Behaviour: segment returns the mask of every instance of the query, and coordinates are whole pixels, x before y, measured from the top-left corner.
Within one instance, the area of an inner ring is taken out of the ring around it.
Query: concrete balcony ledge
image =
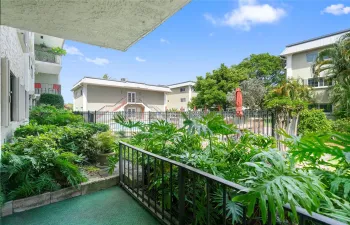
[[[10,201],[5,203],[1,208],[1,217],[7,216],[12,214],[29,210],[35,208],[58,202],[68,199],[83,195],[89,194],[95,192],[115,186],[119,184],[119,175],[113,175],[106,177],[100,178],[80,184],[78,187],[70,187],[61,189],[57,191],[44,193],[39,195],[33,196],[26,198]]]

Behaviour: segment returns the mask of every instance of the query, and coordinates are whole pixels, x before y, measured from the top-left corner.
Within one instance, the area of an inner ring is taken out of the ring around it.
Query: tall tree
[[[264,53],[262,54],[253,54],[246,58],[240,63],[237,65],[237,69],[238,69],[250,78],[255,78],[263,81],[266,86],[276,85],[282,82],[285,78],[285,61],[281,57],[277,56],[270,55],[269,53]]]
[[[108,80],[112,78],[107,74],[104,74],[102,78]]]
[[[248,108],[251,109],[261,109],[262,107],[264,98],[267,91],[263,81],[254,78],[241,82],[240,87],[242,92],[243,100],[243,106]],[[227,98],[229,102],[233,104],[236,100],[236,97],[235,90],[231,91],[233,92],[228,93]]]
[[[307,107],[311,100],[310,88],[298,80],[287,80],[289,81],[284,81],[273,89],[266,95],[265,99],[265,103],[267,108],[274,109],[276,113],[276,118],[278,129],[282,129],[290,134],[295,135],[297,134],[297,126],[300,112]],[[294,120],[294,128],[291,127],[292,123],[292,117]]]
[[[199,76],[197,77],[197,81],[195,85],[195,89],[198,94],[192,100],[189,106],[193,108],[195,107],[200,109],[221,107],[225,110],[229,104],[229,102],[227,99],[227,93],[232,92],[233,89],[239,86],[239,83],[247,78],[246,76],[234,67],[229,68],[222,63],[219,69],[215,70],[211,73],[207,73],[205,77]]]
[[[350,95],[349,97],[350,89],[350,32],[344,35],[331,47],[323,50],[319,53],[313,66],[313,71],[316,76],[326,75],[327,77],[331,77],[337,83],[331,90],[332,100],[335,107],[336,114],[343,116],[349,116],[350,102]]]

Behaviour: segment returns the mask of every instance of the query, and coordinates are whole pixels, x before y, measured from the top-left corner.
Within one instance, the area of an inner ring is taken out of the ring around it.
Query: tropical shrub
[[[54,94],[44,93],[40,95],[40,98],[38,104],[41,105],[48,105],[55,106],[57,108],[63,108],[64,106],[64,102],[63,97],[62,95]]]
[[[344,118],[342,119],[338,119],[332,122],[332,130],[336,132],[350,133],[350,118]]]
[[[22,138],[29,136],[37,136],[44,133],[57,129],[57,126],[53,125],[40,125],[32,123],[30,123],[26,125],[22,125],[16,129],[14,133],[14,137],[24,137]]]
[[[101,153],[110,153],[114,151],[117,147],[116,142],[116,136],[111,130],[103,132],[98,133],[93,136],[93,140],[95,144],[96,148],[97,151]]]
[[[40,106],[33,108],[30,112],[30,123],[41,125],[51,125],[64,126],[72,123],[83,122],[83,117],[79,115],[76,115],[69,111],[63,109],[59,109],[53,106],[43,105],[44,106]]]
[[[80,173],[77,163],[82,159],[73,153],[65,153],[58,149],[55,141],[51,138],[51,134],[42,134],[38,136],[29,136],[26,138],[20,138],[13,143],[4,145],[2,149],[1,166],[1,173],[2,188],[7,200],[22,198],[50,191],[56,190],[62,187],[75,186],[87,179]]]
[[[331,121],[327,119],[326,115],[324,114],[323,110],[317,109],[306,109],[302,111],[301,110],[300,115],[298,127],[298,134],[305,134],[313,132],[325,132],[330,131],[331,127]]]
[[[140,132],[136,133],[131,139],[131,143],[149,151],[194,167],[233,182],[243,185],[247,188],[241,192],[227,190],[226,206],[223,202],[222,186],[196,177],[190,174],[185,178],[186,202],[186,210],[187,218],[193,218],[190,224],[207,224],[206,206],[210,208],[210,224],[221,224],[221,218],[223,208],[227,208],[227,220],[233,224],[240,222],[244,212],[241,203],[247,206],[247,213],[253,223],[261,218],[265,224],[270,213],[271,223],[297,223],[296,207],[303,207],[310,213],[314,211],[344,222],[350,222],[349,185],[350,134],[324,132],[326,136],[311,132],[304,136],[293,137],[284,132],[285,137],[284,144],[289,147],[289,152],[282,153],[274,149],[277,141],[272,137],[266,137],[254,134],[248,131],[239,132],[233,124],[226,124],[222,116],[217,114],[209,114],[201,118],[189,118],[185,116],[184,127],[180,128],[161,120],[145,124],[138,122],[127,121],[121,116],[116,117],[115,121],[126,127],[137,127]],[[146,174],[149,185],[145,193],[161,204],[161,200],[155,196],[161,196],[162,192],[169,193],[169,167],[151,159],[143,162],[146,170],[151,171]],[[167,195],[165,207],[169,206],[169,202],[178,197],[178,184],[173,184],[173,195]],[[177,181],[178,169],[174,167],[172,173],[172,179]],[[284,204],[290,204],[291,213],[284,209]],[[208,195],[213,196],[213,202],[207,202]],[[116,161],[112,161],[110,171],[113,171]],[[130,160],[130,152],[126,151],[126,158]],[[164,183],[161,178],[164,165]],[[207,192],[209,185],[212,192]]]

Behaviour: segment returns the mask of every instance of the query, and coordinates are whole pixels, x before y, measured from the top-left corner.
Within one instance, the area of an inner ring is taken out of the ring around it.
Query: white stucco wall
[[[30,53],[24,53],[19,40],[17,29],[9,27],[4,26],[0,26],[0,58],[6,58],[10,61],[10,69],[13,74],[19,78],[19,85],[21,85],[25,88],[19,93],[18,105],[14,106],[19,108],[19,121],[10,121],[9,126],[4,126],[1,123],[1,143],[7,142],[11,138],[14,131],[19,125],[24,124],[28,122],[28,115],[24,112],[28,112],[30,104],[29,103],[29,99],[27,99],[28,104],[26,109],[25,91],[29,93],[34,89],[31,85],[33,82],[33,78],[31,72],[29,68],[29,55],[33,56],[29,43],[27,50]],[[27,33],[28,37],[31,38],[33,33]],[[28,41],[31,43],[31,40]],[[3,74],[0,75],[3,76]]]
[[[59,75],[57,74],[51,74],[37,73],[35,77],[35,83],[52,84],[57,84],[61,83],[59,81]]]
[[[87,109],[85,110],[93,111],[101,109],[104,105],[113,105],[123,99],[126,99],[128,92],[136,92],[136,96],[137,102],[142,102],[150,108],[154,107],[160,111],[164,111],[164,92],[160,92],[152,91],[141,90],[115,87],[110,87],[91,85],[87,85]],[[75,103],[78,107],[80,101],[80,97],[75,99]],[[151,111],[155,111],[152,108]]]
[[[188,86],[190,85],[186,86],[174,88],[170,88],[172,92],[167,94],[167,108],[168,110],[173,109],[175,109],[180,110],[182,107],[185,111],[189,110],[188,104],[191,100],[193,97],[197,96],[197,93],[192,90],[193,86]],[[180,88],[185,88],[185,92],[180,92]],[[181,102],[181,98],[186,98],[186,102]]]

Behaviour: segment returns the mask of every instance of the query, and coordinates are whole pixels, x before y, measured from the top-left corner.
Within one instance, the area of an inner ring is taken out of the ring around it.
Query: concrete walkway
[[[20,213],[17,213],[0,219],[0,224],[3,225],[81,225],[156,225],[161,224],[130,196],[123,190],[119,187],[114,187],[87,195],[81,196],[45,206]]]

